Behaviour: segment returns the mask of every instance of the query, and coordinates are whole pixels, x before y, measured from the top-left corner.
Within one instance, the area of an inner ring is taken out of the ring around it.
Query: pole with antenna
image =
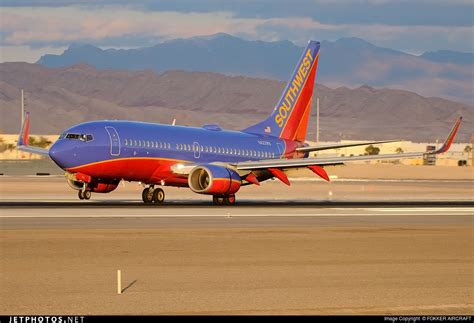
[[[21,89],[21,125],[23,125],[24,121],[24,91],[25,90]]]
[[[316,100],[316,142],[319,143],[319,128],[320,130],[319,121],[319,97],[317,97]]]

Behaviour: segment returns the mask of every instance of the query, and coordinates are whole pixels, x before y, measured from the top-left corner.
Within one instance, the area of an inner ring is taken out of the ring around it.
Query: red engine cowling
[[[85,183],[89,189],[93,192],[100,193],[107,193],[112,191],[116,189],[120,181],[120,180],[113,179],[93,178],[88,175],[81,173],[66,173],[66,179],[71,188],[78,190],[82,190]]]
[[[199,165],[192,169],[188,177],[188,184],[192,191],[199,194],[220,195],[230,195],[235,193],[240,189],[241,183],[241,179],[238,173],[231,169],[221,166],[209,164]]]

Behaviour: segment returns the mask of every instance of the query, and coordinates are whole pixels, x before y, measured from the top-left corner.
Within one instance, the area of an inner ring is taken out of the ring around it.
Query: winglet
[[[29,112],[25,112],[25,118],[20,130],[17,147],[18,150],[45,156],[49,156],[49,150],[44,148],[29,146],[29,137],[30,117]]]
[[[28,146],[29,142],[29,134],[30,120],[30,116],[29,112],[26,112],[24,121],[21,127],[21,129],[18,140],[18,146],[24,146],[22,145]]]
[[[429,153],[431,154],[438,154],[443,153],[448,151],[460,126],[462,120],[462,116],[458,118],[445,141],[441,147],[437,150],[432,152]]]

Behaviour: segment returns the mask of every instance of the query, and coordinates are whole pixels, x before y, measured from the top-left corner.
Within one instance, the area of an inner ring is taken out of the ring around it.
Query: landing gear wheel
[[[153,191],[153,202],[156,204],[161,204],[163,203],[165,198],[165,194],[163,190],[160,188],[158,188]]]
[[[234,205],[236,200],[235,198],[235,195],[230,195],[232,196],[228,196],[224,198],[224,205],[229,205],[227,206]]]
[[[86,191],[80,190],[78,192],[78,196],[80,200],[89,200],[91,197],[91,191],[89,190],[84,190]]]
[[[154,190],[148,187],[144,189],[142,193],[142,199],[144,203],[152,203],[153,201],[153,194]]]
[[[91,191],[89,190],[87,190],[83,192],[83,196],[85,200],[89,200],[91,197]]]
[[[224,201],[224,197],[220,196],[213,196],[213,201],[214,205],[223,205]]]
[[[235,195],[232,195],[228,196],[213,196],[213,201],[214,205],[225,205],[227,206],[234,205],[236,200],[235,197]]]

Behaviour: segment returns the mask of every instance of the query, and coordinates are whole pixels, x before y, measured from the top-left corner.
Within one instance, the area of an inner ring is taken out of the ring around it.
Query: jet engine
[[[65,173],[66,179],[70,187],[76,190],[82,190],[85,184],[89,190],[93,192],[102,193],[107,193],[112,191],[116,189],[120,181],[115,179],[92,178],[91,176],[81,173]]]
[[[204,165],[200,165],[193,168],[189,174],[188,179],[188,184],[192,191],[199,194],[220,195],[230,195],[235,193],[240,189],[241,183],[241,179],[238,173],[231,169],[221,166],[209,164]]]

